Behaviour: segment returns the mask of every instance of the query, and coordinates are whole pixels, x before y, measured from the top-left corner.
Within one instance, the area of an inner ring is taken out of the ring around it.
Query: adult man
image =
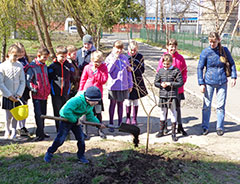
[[[83,41],[83,47],[77,51],[77,54],[76,59],[78,63],[78,65],[80,72],[80,78],[82,73],[82,72],[85,66],[90,63],[90,56],[93,51],[96,51],[96,49],[93,45],[93,40],[91,35],[86,34],[85,36],[84,34]]]

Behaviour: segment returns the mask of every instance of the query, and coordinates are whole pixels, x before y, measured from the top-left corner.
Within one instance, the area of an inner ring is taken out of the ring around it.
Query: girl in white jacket
[[[3,99],[2,100],[2,108],[6,110],[6,117],[5,130],[4,139],[8,139],[10,135],[10,139],[15,139],[16,137],[16,129],[17,121],[12,115],[10,111],[13,107],[19,105],[18,99],[21,97],[24,91],[25,87],[25,76],[22,64],[18,62],[18,58],[21,53],[21,51],[19,47],[15,45],[11,45],[8,50],[7,58],[4,62],[0,64],[0,89],[2,92]],[[12,124],[11,135],[10,134],[10,124]],[[15,105],[13,104],[15,101]]]

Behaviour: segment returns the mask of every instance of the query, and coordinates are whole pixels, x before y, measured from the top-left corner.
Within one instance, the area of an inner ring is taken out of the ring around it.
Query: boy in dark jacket
[[[48,67],[48,72],[49,80],[51,87],[51,95],[53,108],[54,112],[54,116],[58,117],[59,116],[59,112],[62,106],[65,104],[69,97],[71,86],[71,81],[73,80],[74,70],[72,64],[67,61],[67,49],[63,46],[57,46],[56,51],[56,58],[54,59],[52,64]],[[57,131],[58,133],[59,125],[59,121],[56,120],[55,122]]]
[[[159,70],[155,78],[155,79],[154,83],[156,87],[160,88],[159,96],[160,98],[158,106],[160,107],[160,130],[156,136],[156,137],[160,137],[163,136],[163,132],[165,124],[167,117],[166,118],[168,108],[170,109],[170,113],[172,125],[172,140],[177,142],[176,131],[177,113],[176,109],[179,105],[178,98],[178,88],[182,86],[184,84],[183,81],[181,73],[179,69],[172,66],[172,56],[169,54],[167,54],[163,56],[163,66],[164,68],[159,69]]]
[[[45,162],[50,163],[53,156],[53,154],[64,142],[70,130],[72,130],[73,134],[74,134],[77,141],[78,150],[77,155],[79,162],[86,164],[90,162],[85,158],[84,154],[85,150],[85,141],[84,139],[85,137],[80,124],[78,124],[78,119],[85,115],[86,115],[86,120],[88,121],[95,122],[99,123],[99,124],[101,128],[105,128],[104,124],[100,124],[99,120],[94,116],[93,110],[93,106],[97,104],[101,99],[102,96],[100,91],[97,87],[93,86],[91,86],[84,92],[80,94],[80,93],[68,100],[65,105],[61,108],[60,113],[61,117],[62,117],[68,120],[69,121],[60,121],[59,131],[51,147],[49,147],[45,155],[44,160]]]

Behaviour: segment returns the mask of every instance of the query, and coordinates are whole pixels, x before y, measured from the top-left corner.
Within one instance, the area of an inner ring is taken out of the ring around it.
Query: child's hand
[[[100,128],[101,129],[107,128],[102,122]]]
[[[205,85],[200,85],[200,92],[203,93],[205,92]]]
[[[165,88],[169,85],[167,85],[166,82],[162,82],[161,85],[164,89]]]
[[[132,91],[132,88],[130,88],[128,89],[129,93]]]
[[[18,99],[13,96],[10,96],[9,99],[14,102],[18,102]]]

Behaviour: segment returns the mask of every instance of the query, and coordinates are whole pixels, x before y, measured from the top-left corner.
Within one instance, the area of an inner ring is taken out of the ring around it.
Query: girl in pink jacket
[[[166,51],[163,55],[167,54],[171,54],[173,58],[173,62],[172,65],[180,70],[181,72],[184,84],[185,84],[185,83],[187,79],[187,66],[184,57],[177,52],[177,44],[178,46],[177,40],[173,39],[169,39],[166,46],[167,48],[167,53]],[[184,94],[184,85],[182,87],[178,88],[178,95],[179,105],[177,108],[177,115],[178,127],[177,131],[178,133],[182,133],[182,135],[187,136],[187,134],[184,130],[182,125],[181,116],[181,111],[180,102],[185,99]],[[163,57],[160,58],[158,66],[157,71],[158,72],[160,68],[163,68],[163,62],[162,64]],[[167,133],[167,129],[164,129],[166,130],[164,131],[165,135]],[[164,127],[167,128],[167,125]],[[167,124],[167,121],[166,122]]]
[[[108,71],[107,67],[105,63],[103,63],[103,53],[100,51],[95,51],[91,53],[91,62],[87,65],[85,66],[82,74],[78,91],[84,91],[89,87],[91,86],[95,86],[99,88],[101,92],[101,93],[103,97],[103,85],[107,82],[108,78]],[[101,100],[94,108],[94,113],[101,123],[102,123],[102,118],[101,111],[104,111],[103,101]],[[102,129],[99,129],[98,132],[100,137],[102,138],[106,138],[106,136],[103,132]],[[87,133],[86,126],[85,128],[85,133]]]

